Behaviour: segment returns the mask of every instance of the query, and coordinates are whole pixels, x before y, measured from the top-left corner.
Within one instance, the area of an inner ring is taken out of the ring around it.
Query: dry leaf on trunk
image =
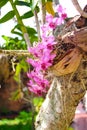
[[[71,49],[70,54],[69,52],[66,56],[65,54],[65,57],[56,64],[51,67],[50,70],[54,75],[59,76],[68,74],[76,71],[80,63],[82,56],[82,55],[79,50],[80,49],[76,48],[72,50]]]

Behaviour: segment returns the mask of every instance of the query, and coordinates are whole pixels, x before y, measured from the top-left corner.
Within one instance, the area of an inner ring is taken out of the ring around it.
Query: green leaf
[[[12,30],[12,31],[16,29],[19,29],[17,30],[21,31],[20,26],[18,23],[16,26],[15,24],[15,26]]]
[[[23,34],[17,31],[13,31],[12,29],[11,33],[18,35],[22,37],[23,35]]]
[[[29,11],[27,12],[21,16],[22,19],[26,19],[31,17],[34,16],[33,12],[31,11]]]
[[[23,94],[20,88],[16,89],[18,90],[12,92],[11,95],[10,101],[11,100],[16,101],[22,98],[23,98]]]
[[[37,98],[38,97],[34,98],[33,99],[33,103],[35,107],[37,113],[39,111],[42,104],[44,100],[45,99],[41,97]]]
[[[38,41],[38,38],[36,30],[33,28],[27,27],[28,35],[29,33],[31,43],[35,42],[33,41]]]
[[[32,35],[37,34],[37,33],[35,29],[30,27],[27,27],[27,30],[30,35]]]
[[[17,34],[18,32],[18,35],[23,36],[21,31],[20,26],[18,23],[11,31],[12,33],[16,33]],[[33,35],[37,35],[37,31],[35,29],[28,26],[29,27],[26,27],[29,35],[32,36]]]
[[[15,80],[19,82],[20,82],[19,77],[20,73],[23,68],[24,72],[27,72],[28,70],[29,65],[28,65],[26,61],[25,63],[25,59],[23,59],[19,62],[21,63],[18,63],[16,67],[16,71],[14,77]]]
[[[31,8],[33,12],[36,7],[39,1],[40,0],[32,0]]]
[[[19,80],[19,76],[21,69],[20,62],[16,67],[16,72],[14,76],[14,78],[17,82],[21,82]]]
[[[20,49],[25,50],[26,50],[27,46],[22,36],[22,39],[18,40],[20,39],[17,37],[14,38],[6,36],[2,36],[2,37],[4,40],[4,42],[1,48],[3,49],[10,50],[22,50]],[[13,63],[13,67],[15,70],[15,67],[16,63]]]
[[[30,3],[22,1],[15,1],[15,5],[23,6],[27,6],[30,7]]]
[[[0,23],[3,23],[13,18],[15,14],[13,10],[11,11],[10,11],[4,16],[0,19]]]
[[[51,1],[49,2],[53,2],[53,0],[46,0],[46,2]]]
[[[30,42],[33,43],[36,41],[37,43],[38,41],[38,37],[34,35],[33,34],[30,38]]]
[[[22,19],[26,19],[34,16],[34,14],[32,10],[31,10],[27,12],[21,16]],[[37,13],[40,11],[38,6],[36,6],[35,11],[36,9]]]
[[[31,27],[26,27],[27,28],[27,31],[30,37],[30,40],[32,44],[34,41],[38,41],[37,31],[34,28],[31,28]],[[11,31],[11,32],[20,36],[23,38],[23,35],[20,28],[20,25],[18,24]],[[23,40],[24,40],[24,39]]]
[[[32,0],[32,10],[34,10],[37,5],[39,0]]]
[[[18,23],[11,31],[11,33],[16,34],[22,37],[23,37],[23,35],[21,31],[20,26]],[[16,30],[16,31],[15,32],[15,30]]]
[[[2,35],[2,38],[6,41],[10,40],[8,39],[10,38],[4,35]]]
[[[39,98],[35,97],[33,99],[34,106],[38,106],[42,104],[44,100],[44,98],[40,97]]]
[[[4,6],[8,1],[9,0],[0,0],[0,8]]]

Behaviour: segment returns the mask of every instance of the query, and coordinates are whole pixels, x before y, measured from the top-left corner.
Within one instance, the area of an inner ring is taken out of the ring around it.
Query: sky
[[[0,44],[1,44],[5,41],[2,39],[2,35],[11,36],[15,37],[16,36],[10,33],[10,32],[12,28],[13,28],[15,24],[13,20],[9,20],[8,22],[1,24],[0,25]],[[66,12],[68,15],[68,17],[72,17],[78,14],[78,13],[72,3],[71,0],[59,0],[61,5],[65,8],[66,8]],[[8,2],[1,10],[1,16],[0,17],[4,16],[6,13],[12,9],[10,3]],[[22,6],[23,7],[19,7],[18,9],[21,15],[25,12],[23,11],[27,12],[28,10],[27,6],[26,8]],[[87,0],[78,0],[82,8],[85,8],[83,7],[87,4]],[[30,21],[28,19],[23,21],[25,23],[23,24],[30,25]],[[31,23],[31,26],[33,26],[34,22],[33,20]]]
[[[69,17],[74,16],[78,14],[79,14],[73,5],[72,0],[58,0],[61,2],[59,3],[63,5],[62,6],[66,8],[66,11]],[[79,0],[77,1],[81,4],[80,5],[82,8],[82,10],[87,3],[87,0]]]

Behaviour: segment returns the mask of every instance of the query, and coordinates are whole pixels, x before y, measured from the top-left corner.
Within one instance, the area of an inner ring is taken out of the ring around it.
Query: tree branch
[[[82,16],[86,18],[87,18],[87,13],[83,11],[79,4],[77,0],[72,0],[72,2],[76,9],[80,14]]]
[[[87,88],[85,87],[87,83],[87,80],[85,80],[86,72],[87,67],[87,63],[84,69],[84,65],[87,61],[87,55],[86,55],[81,63],[81,64],[76,72],[74,73],[59,77],[56,77],[54,78],[47,95],[45,100],[36,119],[36,124],[35,122],[36,130],[67,130],[67,129],[72,121],[74,117],[74,112],[75,114],[76,107],[78,104],[80,100],[84,95],[86,91]]]
[[[4,54],[16,56],[30,56],[30,53],[26,50],[1,50],[0,48],[0,54]]]

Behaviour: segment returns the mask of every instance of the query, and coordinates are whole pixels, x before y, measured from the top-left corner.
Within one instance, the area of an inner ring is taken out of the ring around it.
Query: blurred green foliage
[[[40,97],[36,97],[33,99],[33,103],[35,107],[35,111],[38,112],[39,112],[39,110],[44,100],[44,98]]]
[[[0,48],[2,49],[11,50],[27,50],[27,45],[23,37],[23,35],[19,26],[17,24],[11,31],[11,33],[18,35],[18,37],[16,36],[15,38],[3,35],[2,34],[2,38],[4,39],[4,42]],[[30,41],[33,45],[33,42],[37,41],[36,42],[38,41],[37,33],[35,29],[30,27],[27,27],[27,31],[30,37],[29,36],[30,40]]]
[[[19,116],[14,119],[4,119],[0,120],[0,130],[32,130],[32,112],[26,113],[28,112],[23,111],[21,112],[20,112]]]
[[[0,130],[34,130],[32,119],[33,115],[32,117],[32,112],[28,112],[30,113],[23,111],[21,112],[20,112],[19,116],[14,119],[4,119],[0,120]],[[70,128],[67,129],[69,130],[74,130],[74,129],[70,127]],[[34,119],[35,120],[36,113],[35,112]],[[37,99],[38,101],[38,98]]]
[[[30,112],[21,111],[19,115],[14,119],[4,119],[0,120],[0,130],[33,130],[34,126],[33,127],[35,119],[38,112],[42,103],[44,100],[42,97],[34,97],[33,99],[34,109],[35,107],[34,111],[30,110],[32,111]]]
[[[2,36],[5,42],[3,44],[0,48],[2,49],[11,50],[26,50],[27,46],[24,40],[21,40],[17,37],[14,38],[6,36],[2,35],[4,36]]]

